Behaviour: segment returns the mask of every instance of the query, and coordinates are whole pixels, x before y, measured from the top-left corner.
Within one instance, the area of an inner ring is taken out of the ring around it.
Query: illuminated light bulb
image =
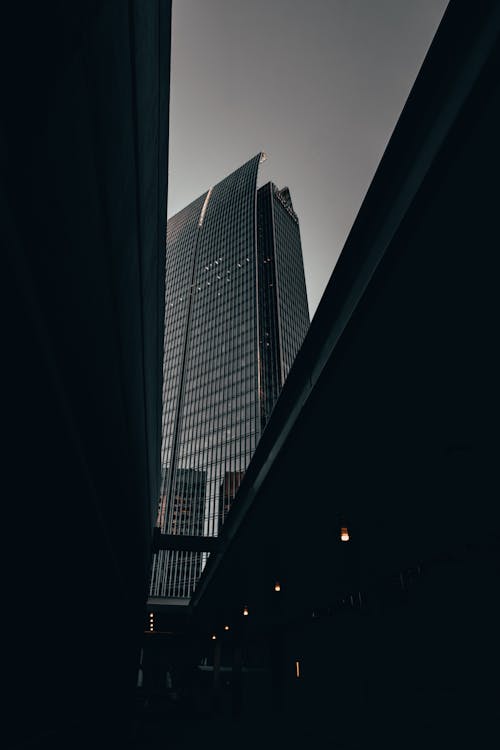
[[[347,527],[341,527],[341,533],[340,537],[341,541],[345,542],[349,541],[350,538]]]
[[[297,661],[295,661],[295,669],[296,677],[299,678],[300,676],[300,663],[297,659]]]
[[[229,629],[229,625],[225,625],[224,628],[225,631],[228,631]]]
[[[214,633],[211,638],[212,640],[216,640],[216,636]]]
[[[276,582],[274,586],[274,591],[276,592],[280,592],[281,590],[281,586],[279,582]]]
[[[243,610],[243,614],[244,616],[248,616],[249,615],[249,611],[247,606],[245,606]]]

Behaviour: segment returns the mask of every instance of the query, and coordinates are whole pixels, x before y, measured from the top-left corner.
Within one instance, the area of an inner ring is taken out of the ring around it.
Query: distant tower
[[[257,171],[264,154],[259,154],[167,221],[166,294],[162,443],[163,477],[157,524],[164,533],[217,536],[291,366],[310,325],[298,220],[287,188],[279,190],[270,182],[257,191]],[[202,552],[160,551],[154,555],[150,595],[156,597],[186,597],[191,596],[207,556]]]

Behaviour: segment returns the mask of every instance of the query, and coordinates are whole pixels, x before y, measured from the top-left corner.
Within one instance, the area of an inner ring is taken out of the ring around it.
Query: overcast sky
[[[447,0],[173,0],[169,192],[169,217],[263,149],[270,157],[261,167],[259,184],[272,180],[280,187],[288,185],[299,218],[310,311],[313,315],[413,83],[447,5]]]

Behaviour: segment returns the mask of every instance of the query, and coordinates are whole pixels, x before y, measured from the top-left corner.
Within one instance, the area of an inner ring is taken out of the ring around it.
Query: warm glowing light
[[[347,527],[341,527],[341,533],[340,537],[341,541],[345,542],[349,541],[350,538]]]
[[[299,678],[300,676],[300,662],[297,660],[295,663],[295,667],[296,677]]]
[[[275,592],[279,592],[281,591],[281,587],[279,582],[276,582],[274,586],[274,588]]]
[[[225,625],[224,628],[225,631],[228,631],[229,630],[229,626],[227,625]]]
[[[249,615],[249,611],[247,606],[245,606],[243,610],[243,614],[244,616],[248,616]]]
[[[216,636],[214,633],[212,636],[212,640],[216,640]]]

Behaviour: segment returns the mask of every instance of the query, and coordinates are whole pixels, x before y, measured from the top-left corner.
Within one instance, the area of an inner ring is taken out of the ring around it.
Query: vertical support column
[[[232,683],[231,687],[232,691],[232,713],[234,717],[240,716],[242,712],[243,704],[242,659],[242,649],[240,644],[235,644],[233,650],[232,677]]]
[[[270,661],[271,679],[272,705],[274,712],[282,712],[284,705],[285,671],[285,661],[284,634],[281,628],[276,628],[270,638]]]
[[[220,640],[216,640],[214,647],[213,670],[213,685],[212,700],[213,710],[217,712],[220,705],[220,678],[221,656],[221,644]]]

